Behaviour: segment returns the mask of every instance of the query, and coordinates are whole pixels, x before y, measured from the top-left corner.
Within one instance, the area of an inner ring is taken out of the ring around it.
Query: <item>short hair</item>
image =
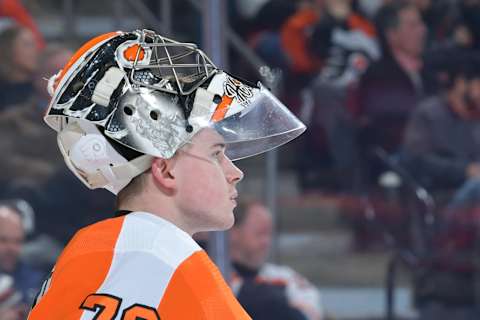
[[[131,199],[142,192],[146,183],[147,176],[150,172],[150,169],[133,178],[128,185],[123,188],[117,195],[116,202],[116,209],[118,210],[122,209],[122,205],[123,205]]]
[[[137,176],[133,178],[127,186],[126,186],[117,194],[116,205],[117,210],[122,209],[121,206],[135,196],[142,192],[145,186],[147,177],[151,171],[151,167],[148,170]],[[111,144],[113,148],[123,156],[129,161],[134,159],[143,155],[143,154],[135,150],[125,146],[104,135]],[[180,148],[184,150],[190,148],[191,144],[188,143]],[[174,155],[175,158],[178,154],[178,151]]]
[[[245,221],[247,216],[247,213],[250,208],[255,205],[264,205],[263,202],[256,198],[252,197],[246,197],[239,200],[237,206],[234,210],[234,218],[235,216],[233,228],[234,227],[241,227]]]
[[[378,33],[380,42],[384,49],[388,49],[388,44],[386,35],[388,31],[395,29],[399,26],[400,22],[400,13],[404,10],[408,8],[415,8],[414,4],[409,1],[405,0],[400,0],[396,1],[393,1],[389,3],[382,6],[376,14],[374,19],[374,23]]]

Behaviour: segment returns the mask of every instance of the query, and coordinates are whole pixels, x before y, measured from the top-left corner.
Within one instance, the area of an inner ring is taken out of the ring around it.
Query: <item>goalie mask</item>
[[[193,44],[173,41],[148,30],[130,32],[114,32],[102,35],[86,43],[72,58],[60,72],[49,80],[49,91],[52,97],[45,119],[46,123],[58,132],[59,147],[69,168],[90,188],[106,188],[115,194],[128,184],[132,178],[149,169],[153,157],[169,158],[203,128],[212,128],[225,139],[227,157],[234,161],[264,152],[292,140],[305,130],[305,126],[277,99],[261,84],[255,85],[249,84],[216,68],[207,56]]]

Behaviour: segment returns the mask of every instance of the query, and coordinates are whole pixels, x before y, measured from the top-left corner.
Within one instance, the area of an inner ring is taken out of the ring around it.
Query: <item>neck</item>
[[[195,230],[188,225],[184,220],[177,207],[173,203],[171,198],[159,192],[152,192],[147,189],[142,191],[142,193],[137,195],[126,201],[118,204],[118,210],[139,211],[151,213],[170,222],[191,236],[195,233]]]
[[[422,66],[422,61],[420,56],[418,56],[408,53],[403,50],[398,50],[400,49],[393,48],[392,50],[392,54],[394,58],[404,70],[410,73],[415,73],[419,72]]]
[[[244,263],[233,260],[233,266],[239,275],[244,278],[253,278],[257,276],[259,269],[260,268],[252,268],[252,267],[245,264]]]

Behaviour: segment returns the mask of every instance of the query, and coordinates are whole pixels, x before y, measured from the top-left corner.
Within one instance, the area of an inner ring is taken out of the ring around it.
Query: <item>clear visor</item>
[[[211,122],[210,126],[218,132],[224,139],[227,146],[226,153],[229,158],[233,161],[256,155],[267,151],[282,145],[292,140],[302,134],[306,129],[305,125],[294,115],[289,111],[285,105],[266,89],[260,85],[260,89],[243,109],[243,110],[232,115],[219,122]]]

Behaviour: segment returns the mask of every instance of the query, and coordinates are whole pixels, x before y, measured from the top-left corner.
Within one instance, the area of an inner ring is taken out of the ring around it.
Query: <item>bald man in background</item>
[[[43,279],[43,274],[37,270],[21,261],[20,256],[25,238],[25,233],[20,212],[12,205],[8,203],[0,203],[0,273],[10,275],[14,280],[16,289],[22,293],[23,299],[26,304],[30,305],[33,300],[34,296],[40,287]]]
[[[321,320],[326,319],[321,300],[320,292],[308,280],[288,266],[278,265],[267,262],[272,243],[273,227],[272,214],[264,204],[257,200],[241,201],[235,211],[235,223],[230,232],[230,253],[234,272],[231,282],[232,288],[241,304],[255,320],[270,319],[297,320],[301,319],[310,320]]]

